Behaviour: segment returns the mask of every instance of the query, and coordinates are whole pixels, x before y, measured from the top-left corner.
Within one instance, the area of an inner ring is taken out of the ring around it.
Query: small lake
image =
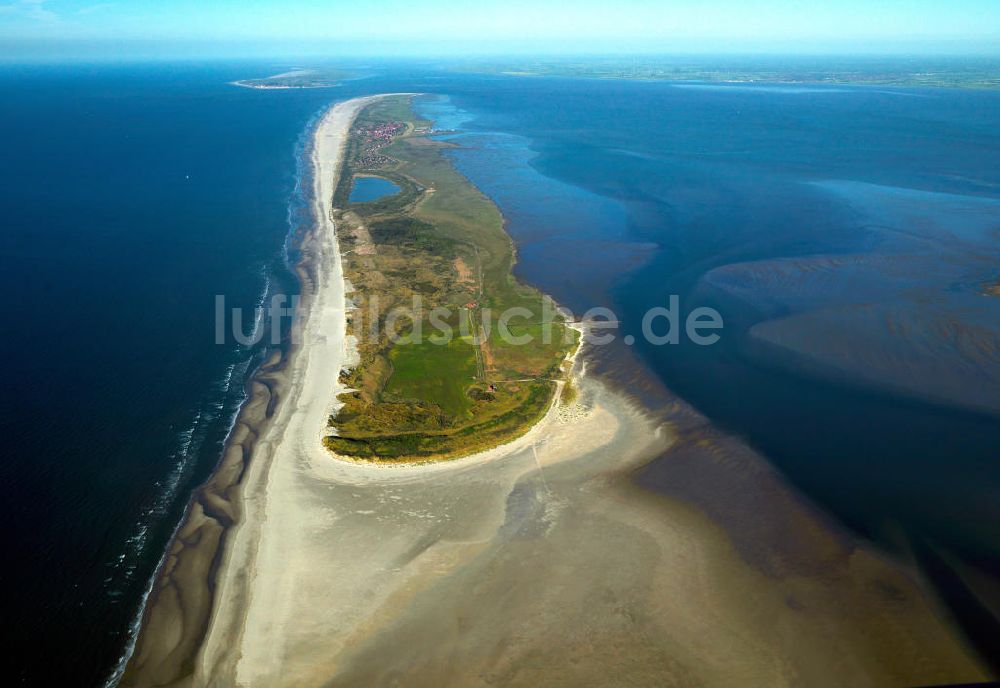
[[[354,180],[353,187],[349,198],[350,203],[374,201],[384,197],[393,195],[401,191],[400,187],[396,184],[386,179],[378,177],[359,177]]]

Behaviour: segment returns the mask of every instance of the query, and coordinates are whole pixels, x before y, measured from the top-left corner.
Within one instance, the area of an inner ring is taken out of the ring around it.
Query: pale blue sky
[[[187,47],[233,45],[245,51],[265,53],[277,47],[308,46],[308,52],[350,52],[368,46],[368,53],[393,45],[391,52],[406,52],[407,46],[419,52],[496,51],[635,51],[762,51],[831,52],[839,48],[851,52],[974,52],[1000,54],[1000,0],[660,0],[578,1],[547,0],[467,1],[451,0],[359,0],[355,2],[305,0],[0,0],[0,52],[20,44],[62,45],[143,42]]]

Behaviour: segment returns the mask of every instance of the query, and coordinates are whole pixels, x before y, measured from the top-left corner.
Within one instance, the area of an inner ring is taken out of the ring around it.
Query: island
[[[324,444],[338,455],[384,462],[451,458],[491,448],[520,436],[538,421],[566,384],[571,357],[579,337],[552,302],[535,289],[519,283],[511,274],[516,255],[497,206],[455,170],[445,154],[450,144],[426,136],[431,124],[415,115],[411,96],[396,96],[377,101],[363,110],[354,122],[333,203],[346,277],[352,288],[348,332],[356,347],[355,363],[341,372],[341,407],[329,420],[331,431]],[[352,185],[371,179],[389,180],[398,192],[362,202],[350,202]]]
[[[318,119],[310,148],[314,222],[298,239],[301,298],[291,342],[257,370],[217,470],[196,492],[152,583],[125,669],[109,683],[124,686],[420,686],[907,685],[984,680],[985,673],[907,575],[825,525],[825,517],[782,484],[780,476],[750,453],[728,454],[721,434],[686,443],[674,420],[643,408],[598,375],[584,374],[575,334],[511,353],[503,341],[473,334],[500,322],[480,317],[488,307],[544,306],[543,296],[510,277],[514,254],[496,209],[447,161],[447,143],[430,140],[407,95],[388,94],[337,102]],[[656,494],[631,480],[642,467],[676,447],[667,468],[689,461],[698,447],[697,473],[710,483],[734,469],[747,483],[721,482],[729,502],[746,498],[733,485],[750,485],[755,507],[781,528],[760,528],[753,550],[739,547],[717,513],[706,513],[670,493]],[[417,295],[456,314],[443,325],[468,323],[466,333],[425,351],[405,321],[389,335],[362,338],[364,306],[376,296],[394,304]],[[351,203],[351,182],[375,175],[399,191]],[[520,335],[547,326],[566,335],[574,324],[555,316],[509,324]]]
[[[296,69],[261,78],[232,81],[232,85],[248,88],[262,90],[278,90],[328,88],[336,86],[351,74],[343,70],[331,68],[310,68],[306,69]]]

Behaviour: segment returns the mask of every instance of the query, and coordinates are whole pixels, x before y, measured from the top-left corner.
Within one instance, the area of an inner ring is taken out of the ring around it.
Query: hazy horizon
[[[241,3],[225,0],[208,4],[184,0],[167,4],[141,0],[125,3],[90,0],[11,0],[0,4],[0,60],[46,60],[160,58],[236,58],[511,55],[544,54],[634,54],[973,55],[1000,56],[1000,4],[988,0],[956,0],[947,4],[922,0],[889,0],[874,7],[861,0],[841,0],[837,2],[773,0],[715,0],[711,2],[628,0],[611,8],[590,0],[572,4],[550,0],[480,3],[475,10],[452,0],[436,0],[419,6],[397,0],[376,0],[354,4],[330,4],[311,0],[289,4],[260,0]]]

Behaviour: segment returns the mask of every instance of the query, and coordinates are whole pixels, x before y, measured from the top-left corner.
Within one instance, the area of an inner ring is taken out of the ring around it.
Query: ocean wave
[[[165,478],[155,484],[156,496],[125,543],[122,553],[111,563],[117,575],[109,576],[106,582],[109,586],[108,597],[113,600],[124,599],[125,585],[131,582],[147,549],[150,533],[174,509],[179,494],[196,467],[205,441],[215,431],[225,427],[215,459],[219,459],[236,425],[241,410],[247,398],[246,387],[260,365],[266,359],[270,349],[266,344],[257,343],[246,346],[239,345],[236,351],[251,352],[227,366],[223,374],[212,386],[212,394],[195,411],[190,424],[177,434],[173,468]],[[310,157],[312,134],[327,108],[323,107],[310,118],[294,145],[295,169],[294,185],[288,201],[287,228],[279,259],[284,267],[291,272],[296,261],[295,247],[300,231],[314,221],[311,211],[312,187]],[[126,645],[113,671],[104,684],[108,688],[118,684],[133,653],[147,603],[172,542],[184,521],[183,517],[176,523],[140,600],[136,614],[128,629]],[[267,323],[264,319],[264,306],[274,284],[272,267],[264,263],[260,270],[263,282],[257,306],[253,342],[264,342],[258,336]],[[238,379],[244,384],[234,384]]]

